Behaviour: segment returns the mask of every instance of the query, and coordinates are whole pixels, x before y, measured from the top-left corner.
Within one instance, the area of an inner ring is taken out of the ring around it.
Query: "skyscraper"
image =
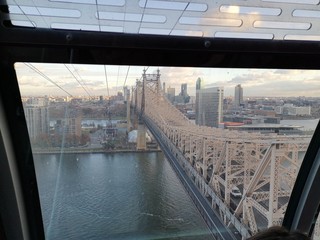
[[[126,86],[124,86],[123,89],[124,102],[125,101],[131,100],[127,98],[129,97],[130,99],[130,89]]]
[[[172,104],[175,100],[175,88],[171,88],[170,85],[167,89],[167,97],[168,99]]]
[[[27,126],[30,138],[34,139],[35,138],[42,134],[49,134],[49,117],[48,100],[46,99],[40,98],[36,98],[34,99],[30,99],[24,108],[26,120],[27,122]]]
[[[180,103],[188,103],[190,99],[190,97],[187,92],[187,83],[183,83],[185,84],[181,84],[181,91],[178,96],[175,97],[175,102]]]
[[[184,97],[187,97],[188,96],[187,91],[187,84],[185,83],[183,84],[181,84],[181,91],[180,95]]]
[[[201,125],[213,127],[218,127],[219,123],[222,122],[223,118],[223,92],[224,92],[223,88],[219,87],[213,87],[211,88],[201,89],[201,88],[196,90],[196,124]]]
[[[198,78],[196,82],[196,93],[195,108],[195,114],[196,124],[199,124],[200,121],[198,115],[199,117],[199,97],[200,91],[199,91],[201,88],[201,78]]]
[[[198,78],[196,82],[196,90],[203,88],[201,87],[202,85],[202,79],[200,78]]]
[[[238,108],[239,108],[242,103],[243,105],[243,87],[242,89],[241,84],[238,84],[235,88],[234,106]]]

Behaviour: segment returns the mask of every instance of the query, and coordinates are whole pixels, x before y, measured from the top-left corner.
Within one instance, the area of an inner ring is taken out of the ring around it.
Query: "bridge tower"
[[[136,87],[134,88],[132,88],[132,102],[131,102],[133,107],[132,110],[132,119],[133,129],[138,129],[138,104],[139,106],[138,101],[139,84],[139,80],[137,78],[136,81]]]
[[[130,132],[131,130],[131,123],[130,108],[130,93],[128,90],[126,93],[126,98],[127,114],[127,132]]]
[[[145,88],[152,91],[156,96],[160,93],[161,89],[160,76],[160,71],[161,70],[157,69],[157,73],[155,74],[145,74],[145,72],[144,71],[143,78],[145,81]]]
[[[137,150],[145,150],[147,149],[146,138],[146,127],[142,121],[142,117],[144,113],[145,109],[145,95],[146,73],[145,75],[146,70],[144,68],[143,72],[144,72],[142,76],[143,78],[142,85],[141,100],[139,116],[139,121],[137,133]],[[137,102],[137,107],[139,107],[138,104]],[[138,86],[137,84],[137,88],[138,90]],[[141,86],[140,87],[141,89]],[[137,92],[138,94],[138,91]]]
[[[157,73],[158,74],[146,74],[146,70],[144,68],[142,76],[142,83],[137,82],[137,94],[139,94],[139,89],[141,89],[141,99],[140,106],[139,121],[137,139],[137,149],[140,150],[145,150],[147,149],[146,140],[146,127],[143,122],[142,119],[147,109],[147,104],[145,100],[147,94],[150,94],[150,90],[154,96],[157,96],[160,92],[160,71],[158,68]],[[139,105],[139,97],[137,97],[136,106],[138,107]]]

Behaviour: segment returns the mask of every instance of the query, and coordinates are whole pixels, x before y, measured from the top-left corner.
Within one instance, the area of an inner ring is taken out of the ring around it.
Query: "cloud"
[[[165,82],[166,84],[166,88],[171,87],[172,87],[176,89],[176,94],[179,94],[180,90],[182,84],[186,83],[188,87],[188,93],[192,95],[195,95],[195,88],[196,82],[199,77],[203,79],[206,75],[203,69],[197,68],[185,68],[168,67],[164,68],[160,69],[161,78],[161,82]]]
[[[319,71],[312,70],[262,69],[193,68],[191,67],[160,67],[161,81],[166,83],[166,88],[171,87],[176,88],[176,93],[179,94],[182,83],[187,83],[188,87],[188,93],[193,96],[195,95],[195,88],[196,80],[200,77],[208,88],[215,86],[224,87],[226,96],[234,96],[234,87],[240,83],[244,90],[244,96],[299,96],[303,95],[308,96],[320,96],[320,90]],[[84,96],[87,94],[83,87],[93,95],[107,95],[107,87],[106,78],[107,78],[110,94],[113,95],[122,90],[124,84],[130,87],[135,85],[136,79],[140,79],[145,67],[141,66],[106,66],[106,75],[103,65],[67,65],[71,72],[77,77],[78,82],[63,64],[32,64],[40,71],[61,87],[73,95],[80,95]],[[64,92],[23,63],[17,63],[15,67],[21,92],[26,95],[65,95]],[[147,74],[156,73],[158,67],[148,67]],[[129,68],[129,75],[125,78]]]
[[[297,70],[260,70],[253,73],[245,75],[238,76],[231,80],[235,83],[237,82],[241,83],[244,89],[244,95],[259,96],[259,95],[268,96],[299,96],[304,95],[315,96],[320,93],[320,83],[315,76],[316,72],[315,71]]]
[[[18,82],[21,87],[27,86],[34,87],[40,87],[44,85],[45,83],[47,86],[50,85],[46,83],[47,82],[41,81],[37,78],[29,76],[23,76],[20,78],[18,78]]]

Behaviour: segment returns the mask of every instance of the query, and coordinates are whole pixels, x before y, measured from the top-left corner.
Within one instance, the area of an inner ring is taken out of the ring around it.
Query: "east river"
[[[102,153],[100,154],[51,154],[35,155],[35,164],[45,231],[46,239],[163,239],[212,239],[210,232],[169,164],[162,153]]]

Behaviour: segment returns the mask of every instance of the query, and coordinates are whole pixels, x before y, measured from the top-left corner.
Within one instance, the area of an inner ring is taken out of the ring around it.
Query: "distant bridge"
[[[149,74],[143,73],[142,80],[137,82],[131,104],[137,109],[141,119],[154,135],[166,156],[170,161],[205,220],[217,239],[230,239],[230,235],[217,234],[217,230],[232,235],[229,229],[236,229],[243,238],[256,233],[259,229],[281,224],[296,177],[304,155],[310,141],[310,137],[304,136],[285,136],[273,134],[248,133],[195,125],[167,100],[161,89],[159,70],[157,74]],[[237,199],[231,195],[232,187],[239,187],[243,197]],[[223,223],[224,230],[221,230],[220,222]],[[218,219],[212,215],[220,215]],[[206,206],[210,206],[210,211]],[[188,179],[184,179],[187,175]]]

